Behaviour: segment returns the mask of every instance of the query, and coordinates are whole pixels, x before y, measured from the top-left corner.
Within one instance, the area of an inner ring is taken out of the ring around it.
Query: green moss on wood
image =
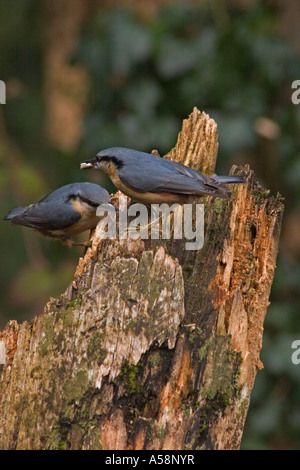
[[[82,398],[88,387],[88,375],[86,370],[84,369],[80,369],[75,376],[67,381],[64,386],[64,392],[66,400],[69,402],[73,400],[78,400]]]
[[[127,363],[123,368],[120,374],[120,378],[123,378],[126,387],[127,393],[126,391],[125,396],[132,395],[132,394],[141,392],[141,386],[138,382],[137,380],[137,376],[139,369],[142,365],[141,363],[135,365],[133,364]]]
[[[98,363],[102,363],[107,355],[107,353],[108,353],[106,349],[102,348],[103,338],[103,334],[100,330],[96,330],[92,335],[89,341],[88,347],[87,350],[87,358],[90,365],[93,361],[97,361]]]
[[[51,314],[46,317],[45,322],[42,338],[41,337],[39,348],[39,352],[41,356],[45,356],[48,352],[48,348],[52,343],[54,336],[54,334],[55,314]]]

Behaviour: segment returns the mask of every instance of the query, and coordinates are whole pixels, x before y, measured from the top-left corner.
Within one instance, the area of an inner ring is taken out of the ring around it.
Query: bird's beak
[[[91,160],[87,160],[89,161],[85,161],[81,163],[80,168],[80,169],[84,169],[93,167],[93,161]]]

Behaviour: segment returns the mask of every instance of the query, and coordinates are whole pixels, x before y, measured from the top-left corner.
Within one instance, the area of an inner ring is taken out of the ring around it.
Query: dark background
[[[218,124],[220,143],[216,172],[227,174],[232,164],[250,164],[262,185],[275,194],[279,191],[285,199],[285,210],[279,256],[265,326],[262,354],[264,369],[258,372],[242,443],[242,449],[300,449],[300,367],[291,362],[292,342],[300,338],[300,160],[299,138],[300,107],[292,103],[292,82],[300,78],[300,8],[298,0],[275,1],[237,0],[200,0],[196,1],[138,0],[111,1],[89,0],[11,0],[0,4],[0,79],[6,82],[7,103],[0,106],[0,178],[1,220],[12,206],[30,204],[61,185],[77,181],[93,181],[114,189],[100,172],[79,171],[80,162],[95,155],[99,150],[111,146],[124,146],[146,151],[157,149],[162,156],[175,145],[182,121],[192,112],[194,106],[210,115]],[[28,320],[41,311],[49,298],[59,296],[71,281],[78,259],[83,253],[81,248],[67,249],[58,242],[42,239],[38,234],[2,221],[0,225],[1,242],[0,277],[0,324],[2,329],[10,319]]]

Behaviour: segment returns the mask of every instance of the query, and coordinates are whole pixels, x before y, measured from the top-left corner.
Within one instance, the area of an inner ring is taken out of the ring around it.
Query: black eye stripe
[[[97,156],[96,158],[98,162],[104,161],[113,162],[118,169],[122,168],[124,165],[122,161],[116,157],[112,155],[113,156],[107,155],[103,155],[105,156]]]
[[[71,194],[68,198],[69,201],[78,199],[83,202],[95,208],[99,206],[99,203],[94,202],[89,199],[84,197],[81,194],[77,193],[78,194],[73,193],[75,194]]]

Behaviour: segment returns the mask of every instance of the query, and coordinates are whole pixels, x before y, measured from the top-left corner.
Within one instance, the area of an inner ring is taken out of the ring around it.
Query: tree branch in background
[[[49,140],[52,145],[64,151],[72,151],[77,148],[81,137],[83,119],[88,87],[88,72],[82,64],[71,65],[71,56],[78,42],[81,29],[92,2],[88,0],[63,0],[56,2],[45,0],[44,5],[45,26],[44,45],[44,94],[46,113],[46,129]]]

